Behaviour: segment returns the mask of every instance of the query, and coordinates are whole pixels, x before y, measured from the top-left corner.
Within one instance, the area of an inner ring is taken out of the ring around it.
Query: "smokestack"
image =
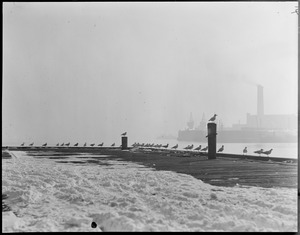
[[[264,108],[263,93],[263,87],[260,85],[258,85],[257,88],[257,115],[258,117],[262,117],[264,114]]]

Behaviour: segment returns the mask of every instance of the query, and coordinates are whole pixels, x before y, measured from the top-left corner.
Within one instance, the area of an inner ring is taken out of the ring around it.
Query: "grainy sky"
[[[298,90],[297,68],[298,38],[298,15],[290,13],[296,10],[297,2],[158,2],[122,3],[102,2],[86,3],[82,2],[56,3],[3,3],[3,65],[2,130],[3,144],[18,144],[28,142],[55,144],[59,142],[90,142],[113,141],[120,142],[120,134],[126,130],[132,141],[142,138],[154,138],[162,134],[171,134],[177,136],[178,129],[184,129],[192,111],[197,126],[204,112],[208,119],[216,112],[226,127],[246,120],[246,113],[256,114],[256,85],[261,84],[264,88],[265,114],[294,114],[298,112],[297,94]]]

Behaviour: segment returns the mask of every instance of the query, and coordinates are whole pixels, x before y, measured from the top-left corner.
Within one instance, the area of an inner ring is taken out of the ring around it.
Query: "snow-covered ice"
[[[237,187],[221,187],[209,185],[189,175],[166,171],[159,171],[129,162],[108,160],[104,157],[98,159],[105,165],[62,163],[58,161],[80,161],[84,159],[74,155],[64,159],[35,158],[31,156],[27,156],[25,152],[15,151],[12,159],[2,160],[2,193],[6,193],[10,197],[5,201],[19,217],[15,217],[11,212],[3,212],[2,232],[54,232],[84,231],[88,232],[111,231],[238,231],[285,231],[297,232],[297,189],[281,188]],[[97,223],[97,228],[90,227],[93,221]],[[85,155],[86,159],[91,156]]]

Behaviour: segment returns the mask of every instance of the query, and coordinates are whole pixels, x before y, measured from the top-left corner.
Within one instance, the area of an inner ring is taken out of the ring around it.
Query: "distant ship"
[[[246,124],[235,124],[230,128],[224,128],[221,120],[217,121],[217,141],[222,143],[295,143],[298,141],[297,122],[298,120],[296,115],[264,115],[263,96],[263,87],[258,84],[257,103],[257,115],[252,115],[247,112],[247,119]],[[184,130],[179,130],[177,140],[180,141],[184,141],[207,142],[207,122],[205,118],[205,114],[203,114],[202,119],[199,126],[195,128],[193,118],[191,113],[189,121],[187,123],[187,128]]]

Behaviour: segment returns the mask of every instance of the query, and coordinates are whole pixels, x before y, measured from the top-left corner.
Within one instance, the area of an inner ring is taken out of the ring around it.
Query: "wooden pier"
[[[123,150],[119,147],[9,147],[6,149],[16,151],[20,150],[28,153],[28,154],[39,151],[41,156],[48,151],[54,152],[56,156],[69,156],[83,153],[90,154],[96,160],[98,155],[107,155],[108,159],[127,161],[135,162],[159,170],[168,170],[191,175],[196,178],[213,185],[224,186],[239,186],[278,187],[282,187],[297,188],[298,173],[297,171],[298,159],[259,156],[216,153],[216,159],[209,159],[207,153],[192,151],[148,148],[130,148]],[[99,157],[99,161],[104,158]],[[44,155],[49,157],[49,154]]]

